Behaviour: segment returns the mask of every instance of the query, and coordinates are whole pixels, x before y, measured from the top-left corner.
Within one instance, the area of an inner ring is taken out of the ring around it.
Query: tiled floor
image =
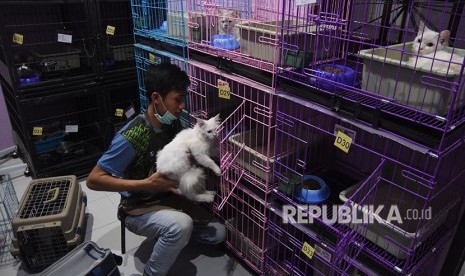
[[[214,246],[200,245],[196,243],[190,243],[179,255],[169,274],[175,276],[180,275],[185,276],[196,275],[207,276],[212,275],[216,276],[227,275],[242,276],[253,275],[245,266],[229,253],[225,249],[222,245],[218,246]],[[88,189],[85,184],[85,179],[80,179],[80,184],[88,197],[86,231],[85,240],[91,240],[98,244],[101,248],[110,248],[114,253],[121,254],[120,233],[120,224],[116,216],[117,205],[120,197],[117,193],[103,192],[97,192]],[[119,268],[122,275],[132,275],[130,276],[142,275],[144,265],[150,254],[155,241],[138,236],[126,230],[126,253],[123,257],[123,263]],[[10,174],[18,199],[20,200],[32,178],[25,177],[22,170]],[[21,265],[21,261],[13,260],[8,262],[0,264],[0,275],[28,275]],[[6,166],[23,162],[19,159],[10,159],[6,160],[0,160],[0,166]]]

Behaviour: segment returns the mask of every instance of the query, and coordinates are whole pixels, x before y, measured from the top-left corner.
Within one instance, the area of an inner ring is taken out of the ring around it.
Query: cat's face
[[[203,135],[212,140],[216,138],[218,135],[216,131],[220,123],[220,121],[219,114],[214,117],[213,117],[208,120],[204,120],[198,119],[197,122]]]
[[[238,22],[238,12],[234,10],[220,10],[218,11],[219,17],[219,21],[220,29],[226,34],[231,34],[233,31],[234,27]]]
[[[412,45],[414,53],[418,53],[424,55],[430,54],[436,51],[444,50],[445,47],[448,46],[448,42],[450,34],[449,30],[445,30],[440,33],[433,31],[426,27],[422,21],[420,21],[419,26],[419,30],[417,35],[414,40]]]

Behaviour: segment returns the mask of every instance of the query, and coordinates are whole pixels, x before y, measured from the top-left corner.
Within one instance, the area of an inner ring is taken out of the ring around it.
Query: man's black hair
[[[180,92],[187,92],[187,89],[190,84],[190,81],[187,74],[178,67],[177,65],[166,62],[155,66],[152,66],[147,70],[144,83],[146,88],[147,98],[150,102],[150,97],[153,92],[157,92],[164,98],[170,91],[174,90]]]

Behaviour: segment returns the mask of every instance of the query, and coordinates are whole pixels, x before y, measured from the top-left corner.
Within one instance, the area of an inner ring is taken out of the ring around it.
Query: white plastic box
[[[364,50],[359,51],[359,56],[363,58],[362,90],[392,99],[397,103],[405,105],[424,112],[440,116],[445,116],[450,110],[452,97],[454,93],[446,82],[451,83],[458,81],[460,76],[459,73],[448,73],[437,71],[432,71],[422,68],[418,68],[406,63],[409,57],[417,58],[409,54],[412,48],[412,42],[407,43],[392,45],[388,47],[377,48]],[[465,94],[464,78],[462,78],[462,82],[457,93],[457,98],[451,110],[456,109],[464,104]],[[465,50],[455,48],[454,53],[465,57]],[[443,79],[447,82],[436,80]],[[451,51],[451,47],[446,50]],[[403,50],[407,52],[403,54]]]
[[[353,207],[357,210],[357,218],[367,218],[374,223],[349,223],[348,226],[356,230],[368,239],[399,259],[405,259],[409,256],[405,249],[414,250],[436,230],[444,223],[447,218],[450,209],[456,205],[457,201],[452,200],[452,196],[448,198],[445,191],[432,202],[427,202],[422,198],[414,195],[388,182],[387,183],[382,177],[369,194],[361,192],[353,197],[359,187],[360,183],[350,187],[340,193],[339,198],[344,202],[349,201]],[[426,219],[408,220],[405,218],[414,212],[408,210],[418,210],[418,212],[431,206],[431,220]],[[402,219],[402,225],[396,220],[388,220],[387,216],[391,206],[397,206],[399,212]],[[384,211],[375,214],[369,211],[371,210],[362,206],[373,205],[375,210],[382,204]],[[365,201],[359,205],[359,199]],[[368,189],[360,189],[365,191]],[[383,222],[378,222],[378,219]]]
[[[232,135],[229,137],[229,141],[235,145],[236,152],[243,146],[243,152],[236,157],[235,161],[239,166],[243,167],[248,171],[252,173],[259,178],[265,180],[267,179],[271,181],[273,177],[273,165],[275,161],[274,144],[275,144],[274,139],[271,139],[270,144],[270,151],[267,153],[267,138],[264,134],[269,133],[263,129],[265,128],[259,128]],[[278,157],[281,158],[290,154],[292,150],[290,150]],[[264,165],[265,167],[268,161],[268,172],[264,171]],[[262,168],[261,168],[254,164],[259,164]]]

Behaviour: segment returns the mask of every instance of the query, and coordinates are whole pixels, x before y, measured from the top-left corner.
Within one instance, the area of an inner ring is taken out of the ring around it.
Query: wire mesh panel
[[[11,220],[13,219],[14,213],[18,206],[18,199],[15,192],[11,179],[9,175],[0,176],[0,265],[5,265],[12,261],[12,257],[9,251],[13,234],[12,229]]]
[[[218,128],[220,143],[221,166],[226,178],[230,175],[230,181],[240,182],[242,178],[265,193],[271,191],[269,186],[273,178],[272,170],[274,159],[274,114],[273,107],[276,103],[276,97],[269,88],[233,75],[226,74],[213,67],[196,62],[189,61],[189,75],[191,79],[191,87],[189,91],[189,97],[192,116],[206,119],[219,113],[222,122]]]
[[[22,102],[21,114],[27,137],[26,143],[29,147],[29,153],[33,159],[35,173],[58,170],[68,166],[75,166],[99,156],[105,147],[106,122],[104,117],[102,101],[103,93],[92,89],[68,92],[63,92],[53,95],[29,100]]]
[[[134,60],[133,37],[132,15],[130,3],[126,0],[99,0],[98,3],[99,27],[99,32],[101,35],[101,42],[104,71],[111,71],[135,67]]]
[[[340,199],[345,202],[346,206],[352,206],[357,217],[367,218],[357,223],[351,222],[348,226],[362,236],[357,235],[353,240],[353,246],[359,248],[368,256],[386,268],[406,275],[425,263],[425,259],[430,259],[438,247],[445,243],[444,237],[451,238],[453,226],[457,224],[460,205],[460,191],[464,189],[458,189],[460,181],[439,194],[432,196],[430,190],[421,188],[419,180],[406,176],[400,167],[392,167],[388,164],[384,168],[377,182],[369,185],[353,186],[340,193]]]
[[[210,0],[206,1],[196,0],[189,0],[189,48],[209,55],[226,58],[239,63],[270,72],[274,74],[281,63],[278,47],[281,35],[283,5],[282,1],[266,0],[240,0],[236,1],[226,0]]]
[[[266,223],[266,202],[254,193],[256,191],[248,190],[246,186],[239,185],[237,187],[231,183],[222,183],[216,186],[218,190],[218,194],[213,205],[214,212],[224,221],[227,231],[226,242],[226,246],[246,263],[250,267],[256,272],[263,273],[264,265],[264,253],[271,245],[265,242],[267,228]],[[222,202],[227,196],[224,206]]]
[[[169,43],[181,46],[186,46],[187,26],[187,4],[185,0],[131,0],[134,29],[134,34],[139,35]]]
[[[433,132],[442,140],[445,134],[451,133],[460,126],[465,119],[463,105],[464,91],[463,68],[465,52],[464,3],[457,1],[414,0],[409,2],[401,1],[352,1],[348,21],[340,29],[336,19],[331,25],[336,31],[319,32],[313,39],[313,63],[301,69],[293,68],[283,72],[282,76],[317,89],[311,91],[321,96],[327,95],[336,96],[345,100],[347,104],[357,104],[381,119],[381,114],[386,115],[393,120],[402,120],[403,124],[412,129],[412,123],[425,128],[424,133]],[[314,62],[326,55],[330,48],[332,60],[322,63]],[[329,22],[323,21],[314,23],[320,28]],[[434,148],[444,148],[440,141]],[[335,48],[325,47],[324,43]]]
[[[135,54],[136,64],[138,79],[139,88],[140,104],[140,108],[141,112],[145,112],[150,101],[147,97],[147,93],[144,82],[145,78],[145,74],[148,69],[151,66],[159,64],[163,62],[169,62],[176,65],[184,71],[187,71],[187,59],[183,57],[173,54],[169,52],[158,50],[145,45],[139,44],[134,45],[135,50]],[[189,121],[186,116],[182,115],[183,120]]]
[[[283,66],[284,70],[280,72],[282,76],[294,80],[308,80],[307,70],[313,66],[318,66],[323,63],[344,58],[347,53],[347,43],[339,38],[346,34],[348,25],[349,9],[352,1],[303,1],[291,0],[289,1],[283,1],[284,9],[283,34],[281,48],[284,61]]]
[[[2,38],[3,50],[6,51],[5,60],[0,61],[1,72],[9,71],[10,79],[6,79],[11,87],[18,87],[24,89],[52,83],[60,82],[64,79],[71,80],[76,80],[96,74],[96,46],[90,30],[90,18],[86,1],[34,1],[34,3],[26,1],[2,1],[0,12],[2,19]]]
[[[328,232],[324,229],[313,230],[309,228],[304,224],[292,223],[286,221],[280,206],[272,205],[268,214],[269,222],[267,242],[275,245],[266,252],[266,262],[265,275],[272,275],[276,276],[283,275],[322,275],[326,276],[333,275],[358,275],[362,276],[387,275],[397,275],[394,273],[390,273],[378,265],[373,261],[366,259],[362,261],[351,259],[351,263],[350,267],[344,271],[343,267],[337,261],[338,256],[336,246],[339,237],[337,233]],[[311,251],[312,255],[306,255]],[[347,258],[350,259],[350,254]]]
[[[325,150],[321,149],[321,156],[329,159],[323,162],[324,158],[315,162],[319,164],[333,161],[332,156],[327,152],[334,152],[343,157],[348,155],[334,146],[336,138],[343,134],[349,137],[351,145],[357,144],[362,150],[359,158],[372,158],[376,156],[407,167],[408,174],[415,175],[423,179],[422,183],[427,187],[434,188],[436,192],[446,187],[465,171],[465,164],[455,161],[465,153],[465,144],[461,141],[451,144],[450,150],[438,153],[427,147],[389,132],[375,129],[369,125],[355,119],[324,108],[318,105],[303,101],[295,97],[281,93],[278,102],[277,120],[278,124],[277,135],[277,147],[286,151],[295,146],[297,152],[305,152],[314,147],[313,155],[302,153],[302,157],[294,157],[296,160],[286,160],[282,170],[287,172],[296,171],[298,181],[305,175],[300,168],[309,164],[315,163],[311,156],[317,156],[317,152],[321,147],[312,146],[312,136],[315,132],[319,135],[332,135],[327,144]],[[284,176],[287,182],[294,182],[294,177]],[[349,146],[349,157],[352,150],[351,146]],[[343,133],[338,136],[338,132]]]
[[[32,180],[22,198],[18,209],[18,213],[13,217],[12,226],[14,235],[11,250],[11,254],[15,256],[20,257],[30,272],[37,272],[42,270],[62,257],[74,247],[82,241],[86,201],[86,195],[82,190],[77,180],[76,176],[64,176],[60,177],[46,178]]]

